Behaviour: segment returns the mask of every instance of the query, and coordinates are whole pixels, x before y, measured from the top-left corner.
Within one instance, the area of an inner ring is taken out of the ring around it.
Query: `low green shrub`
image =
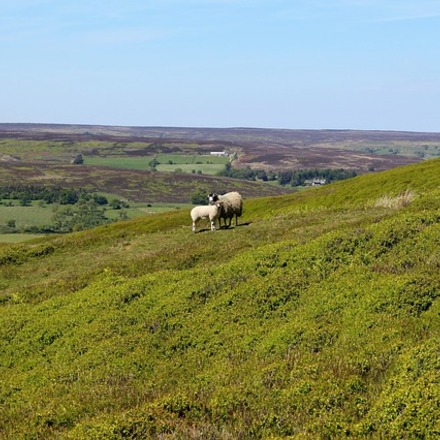
[[[216,439],[435,438],[439,433],[440,285],[438,280],[440,219],[436,192],[417,190],[418,197],[410,205],[396,210],[370,206],[365,200],[334,206],[320,206],[316,199],[337,200],[348,187],[345,181],[334,187],[269,200],[246,200],[242,226],[193,235],[187,211],[168,213],[18,245],[0,246],[0,437],[7,439],[44,438],[96,439],[183,438]],[[369,188],[377,199],[378,187]],[[432,197],[432,208],[425,202]]]

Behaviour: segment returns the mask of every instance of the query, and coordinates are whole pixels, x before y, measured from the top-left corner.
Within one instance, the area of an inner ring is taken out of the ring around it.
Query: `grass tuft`
[[[415,199],[415,195],[412,191],[408,190],[394,197],[386,195],[379,198],[374,204],[375,207],[382,207],[390,209],[399,209],[407,206]]]

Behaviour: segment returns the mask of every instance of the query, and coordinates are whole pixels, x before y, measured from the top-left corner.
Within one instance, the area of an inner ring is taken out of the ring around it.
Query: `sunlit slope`
[[[436,160],[379,174],[365,176],[291,196],[246,200],[242,226],[214,232],[191,233],[189,212],[168,213],[24,245],[0,247],[0,402],[0,438],[69,438],[73,439],[166,438],[230,439],[240,438],[436,438],[440,433],[440,276],[440,162]],[[397,199],[408,190],[413,194],[409,205],[375,203],[385,197]]]
[[[272,213],[279,208],[283,210],[298,207],[302,210],[329,208],[340,209],[366,207],[371,207],[382,197],[394,197],[409,191],[415,196],[431,195],[440,189],[440,161],[437,159],[406,166],[379,173],[362,175],[352,179],[337,182],[331,185],[321,187],[317,190],[307,191],[284,197],[279,197],[268,199],[261,199],[264,205],[269,207]]]

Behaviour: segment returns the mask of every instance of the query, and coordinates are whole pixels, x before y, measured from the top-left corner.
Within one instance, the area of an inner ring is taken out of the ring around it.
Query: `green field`
[[[158,171],[165,172],[171,172],[194,173],[198,173],[210,175],[217,175],[220,171],[224,169],[224,165],[216,164],[161,164],[156,167]]]
[[[148,204],[142,203],[134,203],[130,204],[130,208],[124,209],[124,211],[129,219],[132,219],[151,214],[164,213],[162,212],[174,211],[182,209],[187,209],[194,206],[190,204],[168,203],[157,203]],[[117,220],[120,218],[120,210],[107,209],[106,212],[107,217]]]
[[[56,209],[62,209],[68,206],[51,205],[47,205],[38,201],[33,201],[31,206],[20,206],[19,200],[4,200],[3,202],[12,202],[15,206],[0,205],[0,227],[7,226],[9,221],[14,221],[17,230],[34,226],[40,227],[51,224]],[[129,208],[121,210],[105,208],[105,214],[107,218],[117,221],[123,219],[133,219],[147,215],[189,208],[192,204],[166,203],[137,203],[131,202]],[[0,233],[0,242],[18,242],[32,239],[38,236],[34,234],[22,234]],[[109,200],[114,197],[109,196]]]
[[[140,170],[147,170],[150,168],[149,163],[152,159],[147,157],[111,157],[89,156],[84,156],[84,164],[94,166],[102,166],[118,168],[124,168]]]
[[[18,243],[28,241],[34,239],[40,238],[44,235],[40,234],[29,234],[14,233],[10,234],[0,234],[0,243]]]
[[[147,170],[151,169],[150,161],[157,160],[156,170],[163,172],[175,172],[178,170],[185,173],[200,172],[203,174],[215,175],[224,168],[225,164],[230,160],[225,157],[220,157],[201,155],[171,154],[159,154],[154,156],[132,157],[127,156],[123,157],[114,157],[86,156],[84,159],[84,165],[106,166],[108,167],[123,168],[141,170]]]
[[[32,206],[20,206],[18,199],[11,202],[15,205],[13,206],[6,206],[3,204],[0,205],[0,225],[5,225],[8,221],[15,220],[17,228],[22,228],[27,226],[36,225],[41,226],[47,224],[49,224],[54,214],[53,207],[49,205],[41,204],[37,202],[32,202]],[[5,200],[2,202],[10,202]]]

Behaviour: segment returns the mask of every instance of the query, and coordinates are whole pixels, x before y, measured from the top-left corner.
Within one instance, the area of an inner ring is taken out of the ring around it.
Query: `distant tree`
[[[82,199],[74,208],[70,206],[61,210],[62,209],[56,211],[53,217],[53,230],[57,232],[69,232],[87,229],[103,224],[108,223],[110,220],[105,216],[105,212],[93,199],[87,200]]]
[[[261,180],[264,181],[268,181],[268,177],[266,171],[264,170],[258,170],[256,174],[256,177]]]
[[[191,202],[196,205],[207,205],[208,203],[207,196],[207,192],[201,189],[196,192],[193,193],[191,198]]]
[[[84,159],[82,154],[78,154],[71,162],[72,164],[79,165],[84,163]]]
[[[74,189],[63,189],[59,192],[58,197],[58,202],[63,205],[72,204],[73,204],[77,203],[80,197],[80,193]]]
[[[231,164],[232,163],[226,163],[224,169],[219,172],[218,175],[247,180],[256,180],[257,172],[258,171],[251,169],[248,165],[247,167],[234,169]]]
[[[156,167],[159,163],[159,161],[155,158],[149,162],[149,167],[155,169]]]
[[[224,169],[219,172],[218,175],[230,177],[232,176],[232,166],[230,162],[226,163]]]
[[[31,206],[31,201],[28,197],[24,197],[20,199],[20,205],[23,206]]]
[[[267,174],[268,181],[273,181],[277,180],[277,175],[274,171],[270,170]]]
[[[292,171],[282,171],[278,173],[278,183],[281,185],[285,185],[290,183],[292,179]]]
[[[108,204],[108,200],[105,196],[94,194],[91,198],[99,205],[106,205]]]
[[[119,210],[125,208],[129,208],[129,204],[125,201],[117,199],[112,199],[109,205],[111,209]]]

